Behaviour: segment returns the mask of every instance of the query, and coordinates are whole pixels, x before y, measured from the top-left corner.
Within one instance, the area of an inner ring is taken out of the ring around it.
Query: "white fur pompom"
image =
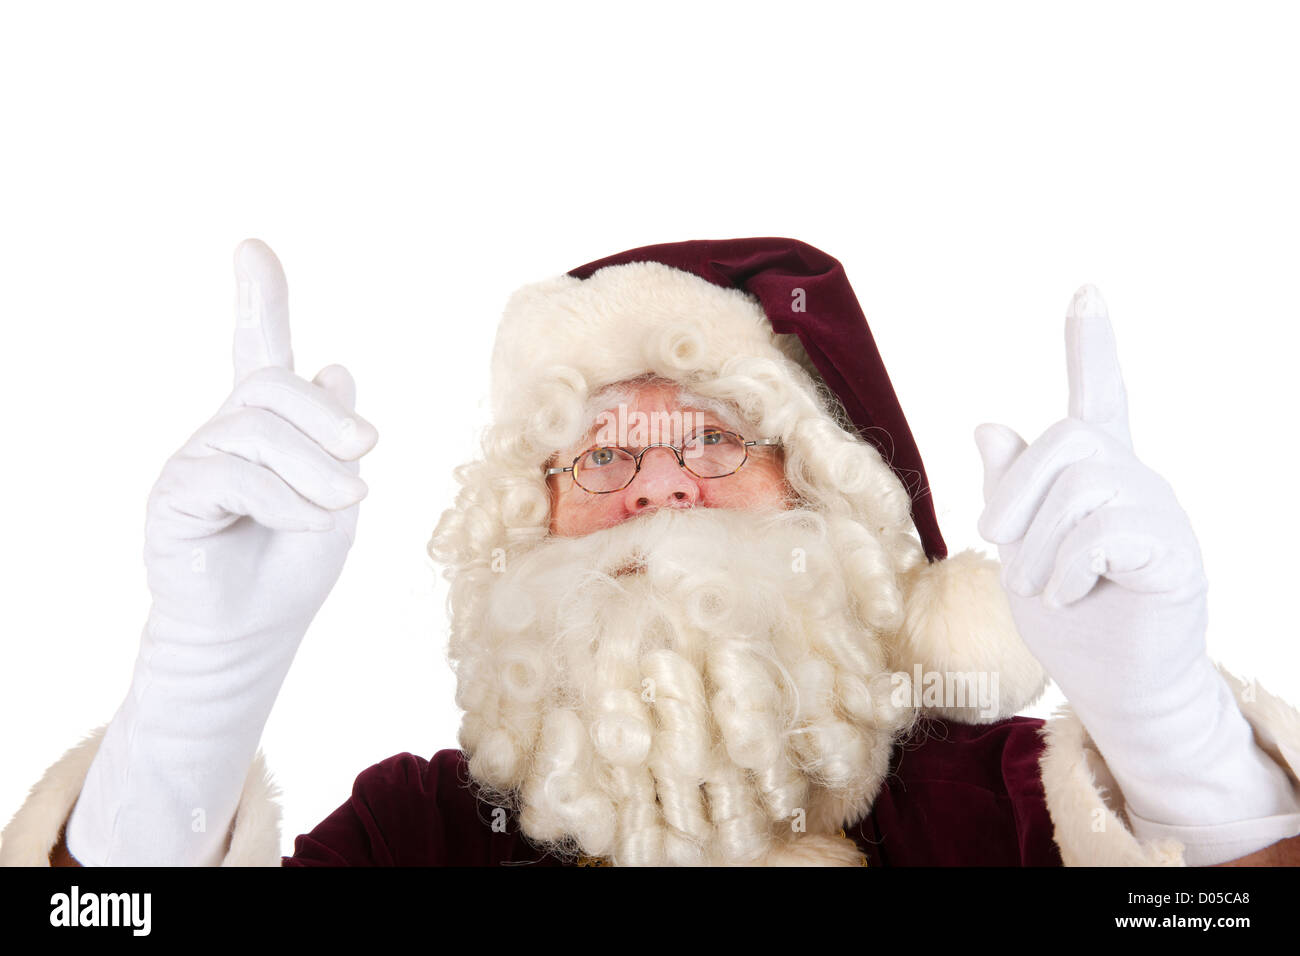
[[[918,566],[901,577],[905,593],[904,622],[898,633],[894,664],[912,679],[912,694],[925,713],[965,723],[989,723],[1012,716],[1039,698],[1049,679],[1018,634],[1000,578],[1000,562],[968,549],[946,559]]]

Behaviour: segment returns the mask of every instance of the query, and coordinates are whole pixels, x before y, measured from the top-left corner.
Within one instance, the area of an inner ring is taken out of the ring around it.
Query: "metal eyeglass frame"
[[[745,457],[733,470],[722,475],[704,476],[697,473],[686,464],[683,449],[669,443],[653,443],[645,446],[638,452],[634,454],[629,449],[619,446],[618,450],[624,451],[633,456],[635,468],[628,481],[620,487],[603,491],[593,491],[580,484],[576,477],[576,464],[595,449],[614,447],[606,445],[594,445],[580,453],[568,467],[550,467],[545,470],[544,478],[568,472],[574,474],[574,485],[591,494],[609,494],[624,490],[634,482],[640,470],[643,456],[651,449],[661,447],[669,448],[674,454],[680,466],[701,480],[728,477],[738,472],[748,461],[750,448],[756,446],[781,446],[781,440],[776,438],[745,440],[740,434],[724,429],[709,428],[692,436],[692,440],[703,433],[711,432],[729,435],[739,440],[745,452]]]

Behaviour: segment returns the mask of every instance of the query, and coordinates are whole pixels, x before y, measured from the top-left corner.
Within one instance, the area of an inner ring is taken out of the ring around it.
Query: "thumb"
[[[327,392],[352,414],[340,423],[340,437],[356,448],[355,456],[344,461],[344,465],[356,474],[359,470],[359,458],[370,451],[376,443],[379,436],[374,426],[355,413],[356,395],[356,383],[349,371],[343,366],[335,364],[323,367],[312,382]]]
[[[987,423],[978,425],[973,435],[984,466],[984,478],[983,491],[986,505],[991,498],[1003,476],[1014,461],[1028,445],[1015,431],[1004,425]]]
[[[355,410],[356,400],[356,386],[355,381],[349,371],[343,366],[335,364],[323,367],[313,380],[313,383],[325,389],[346,408]]]

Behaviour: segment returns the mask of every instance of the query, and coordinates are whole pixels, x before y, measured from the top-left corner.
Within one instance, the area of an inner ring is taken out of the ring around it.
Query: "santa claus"
[[[1070,413],[1031,445],[1002,425],[976,429],[986,475],[981,534],[999,549],[999,562],[971,550],[947,558],[919,454],[841,263],[793,239],[688,242],[634,249],[520,290],[507,305],[493,357],[492,418],[480,458],[458,469],[461,491],[429,542],[450,581],[451,649],[463,718],[459,750],[391,757],[360,773],[351,798],[282,857],[274,792],[257,741],[301,638],[341,571],[366,489],[357,465],[379,436],[357,412],[351,376],[332,365],[309,382],[293,374],[284,275],[269,248],[249,240],[236,253],[239,301],[233,394],[166,466],[149,500],[145,555],[154,599],[128,697],[115,717],[52,766],[3,833],[0,863],[46,865],[370,865],[603,863],[612,865],[1207,864],[1300,862],[1300,713],[1260,688],[1220,671],[1206,655],[1206,585],[1195,537],[1168,484],[1134,457],[1111,325],[1096,290],[1080,289],[1066,318]],[[1014,716],[1041,694],[1050,676],[1071,703],[1049,722]]]

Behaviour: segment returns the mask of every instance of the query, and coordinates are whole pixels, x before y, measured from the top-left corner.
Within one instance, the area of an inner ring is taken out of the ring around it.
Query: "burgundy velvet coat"
[[[1039,774],[1042,720],[1015,716],[992,724],[975,726],[924,718],[910,738],[895,747],[890,773],[868,816],[847,831],[865,853],[869,866],[1061,866]],[[493,831],[493,806],[478,797],[462,751],[442,750],[430,760],[408,753],[397,754],[367,769],[356,778],[351,798],[309,833],[296,837],[293,857],[282,857],[283,866],[558,866],[564,863],[531,845],[518,830],[516,819],[507,819],[503,832]]]

